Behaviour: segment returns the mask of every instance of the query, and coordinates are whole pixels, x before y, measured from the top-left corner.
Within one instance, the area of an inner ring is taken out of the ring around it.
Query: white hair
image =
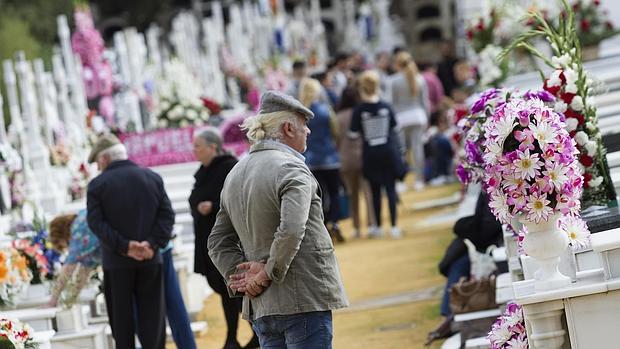
[[[121,145],[120,143],[113,146],[102,151],[98,154],[97,158],[99,158],[103,156],[108,155],[110,159],[110,161],[127,160],[128,158],[127,151],[126,147],[122,144]]]
[[[281,141],[283,136],[281,130],[281,126],[286,122],[290,122],[298,128],[303,127],[299,119],[298,115],[293,112],[287,111],[279,111],[275,112],[255,115],[246,119],[241,126],[242,130],[247,131],[247,137],[252,143],[266,139]]]

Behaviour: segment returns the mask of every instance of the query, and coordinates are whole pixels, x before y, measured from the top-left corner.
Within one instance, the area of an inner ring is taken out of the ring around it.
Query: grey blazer
[[[266,272],[273,282],[262,294],[252,300],[245,296],[243,304],[243,318],[251,320],[270,315],[280,315],[331,310],[349,306],[345,293],[331,239],[323,221],[322,205],[317,182],[304,162],[302,155],[284,144],[273,141],[263,141],[252,146],[249,155],[240,161],[227,176],[221,196],[221,207],[208,240],[209,255],[220,272],[227,279],[236,269],[236,265],[246,261],[266,261]]]

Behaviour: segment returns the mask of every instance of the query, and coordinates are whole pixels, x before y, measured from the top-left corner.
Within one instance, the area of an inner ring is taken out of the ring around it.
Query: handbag
[[[497,308],[495,299],[496,289],[496,280],[494,275],[479,279],[468,279],[462,276],[459,281],[450,288],[450,308],[453,314],[459,314]]]

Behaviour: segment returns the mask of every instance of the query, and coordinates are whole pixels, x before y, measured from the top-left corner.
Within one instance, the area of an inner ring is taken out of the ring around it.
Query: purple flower
[[[472,114],[476,114],[482,111],[490,100],[496,97],[498,93],[498,91],[496,88],[492,88],[487,90],[482,93],[481,94],[478,100],[476,100],[472,106],[471,111]]]
[[[547,103],[555,101],[555,97],[547,91],[543,90],[535,91],[529,90],[523,94],[523,98],[527,100],[533,99],[535,98]]]
[[[479,148],[477,144],[469,140],[467,140],[465,144],[465,150],[466,154],[470,161],[470,162],[474,162],[479,164],[483,164],[483,160],[482,155]]]
[[[456,169],[456,173],[460,181],[464,184],[466,184],[470,182],[471,178],[469,171],[464,168],[462,164],[458,164],[457,168]]]

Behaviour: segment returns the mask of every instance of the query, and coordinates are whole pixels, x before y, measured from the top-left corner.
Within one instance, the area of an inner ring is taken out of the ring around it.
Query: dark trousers
[[[104,270],[104,287],[107,311],[110,324],[117,349],[135,349],[134,328],[134,308],[133,303],[134,299],[140,321],[137,325],[137,333],[143,348],[156,349],[165,349],[165,312],[164,289],[162,265],[157,264],[147,266],[131,268]]]
[[[321,311],[287,315],[279,315],[265,316],[257,319],[252,322],[252,326],[259,338],[261,348],[264,349],[331,349],[333,336],[332,315],[331,311]]]
[[[167,317],[174,341],[178,349],[195,349],[196,345],[191,327],[191,323],[183,300],[177,274],[174,267],[172,253],[172,249],[169,249],[162,253],[163,261],[163,268],[165,283],[165,300]]]
[[[391,222],[391,226],[396,226],[397,216],[397,210],[396,208],[398,199],[395,188],[395,180],[386,180],[385,182],[381,182],[370,180],[370,185],[372,194],[373,204],[377,226],[381,227],[381,214],[382,198],[381,191],[382,187],[384,188],[387,195],[390,214]]]
[[[450,292],[451,288],[454,284],[458,282],[461,277],[469,277],[470,271],[470,259],[467,253],[457,259],[449,266],[446,285],[444,291],[440,307],[441,315],[446,316],[446,317],[452,315],[452,313],[449,305],[450,303]]]
[[[325,221],[333,224],[337,223],[340,217],[339,195],[340,181],[340,174],[339,169],[331,169],[329,170],[313,170],[311,171],[319,183],[322,193],[323,210],[325,214]]]

